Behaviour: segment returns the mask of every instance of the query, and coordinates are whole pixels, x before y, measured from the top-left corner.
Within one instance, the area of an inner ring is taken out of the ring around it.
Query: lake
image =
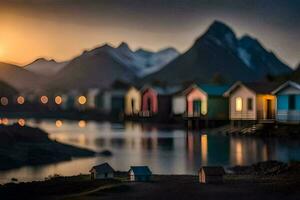
[[[113,152],[113,157],[98,157],[74,159],[71,161],[32,167],[24,167],[16,169],[4,171],[0,171],[0,183],[8,182],[12,178],[16,178],[20,181],[42,180],[49,175],[59,174],[64,176],[75,175],[82,173],[87,174],[92,166],[105,162],[109,162],[115,170],[127,171],[131,165],[149,165],[154,174],[196,174],[201,165],[221,165],[225,166],[240,165],[248,165],[259,161],[270,160],[279,160],[283,161],[296,160],[300,160],[300,140],[295,140],[279,138],[269,138],[265,139],[256,137],[231,137],[207,130],[199,131],[190,131],[179,129],[162,129],[152,126],[129,122],[122,124],[117,124],[106,122],[55,120],[44,120],[40,121],[30,120],[26,120],[27,125],[40,128],[49,133],[51,138],[61,142],[91,149],[97,151],[109,150]],[[10,120],[11,123],[18,120]]]

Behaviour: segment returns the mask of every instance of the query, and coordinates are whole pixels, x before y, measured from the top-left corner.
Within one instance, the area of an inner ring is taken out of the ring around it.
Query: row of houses
[[[96,110],[104,114],[122,116],[130,118],[149,118],[159,116],[164,119],[173,118],[194,118],[206,120],[243,120],[248,121],[271,120],[275,119],[281,122],[300,122],[300,84],[290,81],[280,85],[272,83],[249,83],[237,82],[232,85],[199,85],[193,84],[185,88],[177,87],[157,87],[147,86],[140,88],[129,86],[105,90],[93,89],[84,92],[72,91],[65,93],[59,93],[52,96],[48,95],[26,94],[16,97],[14,101],[21,105],[25,105],[28,102],[36,102],[51,107],[59,107],[64,110],[72,109],[85,110]],[[1,97],[0,105],[7,106],[12,102],[9,98]]]
[[[188,118],[197,118],[211,120],[242,120],[249,121],[272,120],[276,119],[281,122],[300,122],[300,84],[290,81],[280,85],[274,83],[249,83],[237,82],[231,86],[209,85],[192,85],[182,90],[175,91],[176,89],[163,90],[149,87],[145,89],[139,90],[133,86],[125,93],[124,100],[125,102],[124,107],[125,115],[130,116],[138,115],[144,117],[156,115],[180,116]]]

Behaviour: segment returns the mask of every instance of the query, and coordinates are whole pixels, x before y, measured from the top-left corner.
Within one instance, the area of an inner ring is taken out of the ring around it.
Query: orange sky
[[[69,59],[79,54],[84,50],[93,48],[106,43],[116,46],[123,41],[127,42],[131,48],[135,49],[141,47],[151,50],[155,50],[172,46],[183,52],[191,46],[196,38],[200,36],[215,19],[223,21],[234,29],[238,36],[248,34],[259,39],[266,48],[271,50],[292,67],[299,63],[299,32],[297,7],[300,3],[289,0],[284,1],[272,0],[280,3],[269,4],[259,1],[250,1],[257,3],[249,3],[250,0],[236,1],[234,5],[230,4],[231,0],[212,0],[208,1],[196,0],[186,0],[184,4],[182,0],[164,0],[164,4],[157,0],[148,1],[136,0],[20,0],[0,0],[0,61],[23,65],[27,64],[40,57],[51,58],[61,61]]]

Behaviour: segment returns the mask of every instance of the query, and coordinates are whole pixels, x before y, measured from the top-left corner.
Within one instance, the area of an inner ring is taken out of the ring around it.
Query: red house
[[[156,90],[152,88],[148,87],[142,91],[142,109],[143,115],[152,115],[157,113],[158,111],[158,94]]]
[[[142,90],[142,116],[147,117],[155,115],[163,118],[167,117],[171,114],[172,110],[172,94],[173,94],[179,90],[179,88],[177,87],[170,87],[166,88],[156,87],[148,87]]]

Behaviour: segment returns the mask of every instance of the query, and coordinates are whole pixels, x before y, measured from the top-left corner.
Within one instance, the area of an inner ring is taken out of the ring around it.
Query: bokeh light
[[[80,96],[78,99],[79,104],[84,105],[87,101],[86,97],[84,96]]]
[[[19,118],[18,123],[20,126],[25,126],[26,122],[25,123],[25,119],[20,119]]]
[[[8,105],[8,98],[6,97],[1,97],[0,102],[2,103],[0,104],[4,106]]]
[[[58,105],[62,104],[62,100],[63,101],[61,96],[56,96],[55,99],[55,103]]]
[[[78,123],[78,125],[81,129],[82,128],[86,127],[86,121],[82,120],[81,119]]]
[[[42,102],[40,103],[47,104],[48,102],[48,97],[46,96],[41,96],[40,101]]]
[[[19,96],[17,99],[17,103],[21,105],[25,103],[25,98],[23,96]]]
[[[8,125],[9,124],[9,120],[7,118],[3,118],[2,121],[3,126],[4,125]]]
[[[56,120],[55,125],[56,123],[56,127],[60,128],[61,126],[62,128],[63,122],[60,120]]]

